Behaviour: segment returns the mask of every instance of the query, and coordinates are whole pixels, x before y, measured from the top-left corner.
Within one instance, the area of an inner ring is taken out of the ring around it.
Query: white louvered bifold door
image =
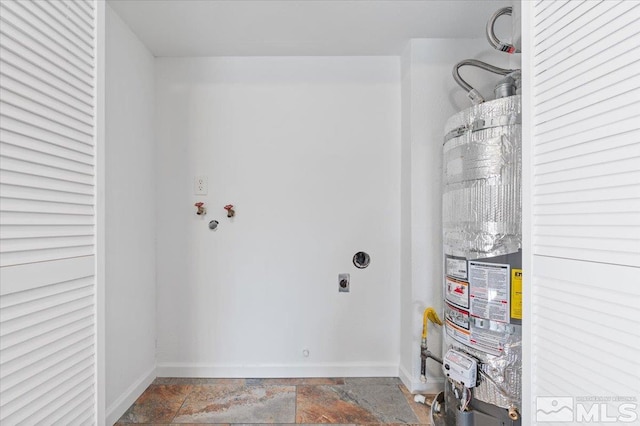
[[[95,4],[89,0],[1,0],[0,8],[0,425],[59,424],[94,424],[96,420],[96,383],[95,220],[94,150],[95,130],[95,21]]]
[[[602,424],[615,419],[640,425],[640,410],[634,408],[636,414],[620,413],[620,401],[607,401],[612,397],[628,398],[627,403],[640,405],[640,1],[572,1],[523,2],[524,13],[523,31],[527,32],[525,51],[530,78],[525,82],[530,108],[529,168],[530,234],[532,251],[530,278],[532,425],[547,419],[559,421],[572,415],[573,422],[589,420],[592,424]],[[556,406],[546,406],[553,399],[536,397],[571,397],[572,408],[557,412],[568,399],[558,400]]]

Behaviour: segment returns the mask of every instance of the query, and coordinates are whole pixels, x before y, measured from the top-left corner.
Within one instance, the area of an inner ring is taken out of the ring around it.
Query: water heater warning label
[[[446,300],[454,304],[464,308],[469,308],[469,283],[462,281],[446,277],[445,288],[445,293]]]
[[[457,308],[449,303],[445,303],[445,319],[449,322],[465,329],[468,330],[470,329],[470,325],[468,311]]]
[[[469,329],[458,325],[452,320],[447,317],[445,327],[446,333],[452,338],[461,343],[481,351],[495,355],[499,355],[503,352],[505,343],[507,336],[504,331],[494,331],[477,327],[473,324]]]
[[[497,264],[471,261],[469,262],[470,304],[470,312],[471,316],[507,323],[509,322],[510,315],[509,298],[510,266],[507,264]]]
[[[511,288],[511,317],[517,319],[522,319],[522,269],[512,269]]]

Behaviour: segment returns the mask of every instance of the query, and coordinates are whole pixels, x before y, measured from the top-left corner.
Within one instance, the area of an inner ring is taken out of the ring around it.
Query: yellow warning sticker
[[[522,269],[512,269],[511,286],[511,319],[522,319]]]

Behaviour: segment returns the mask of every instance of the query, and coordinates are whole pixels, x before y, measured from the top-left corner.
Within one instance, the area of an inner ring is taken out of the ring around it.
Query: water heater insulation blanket
[[[521,403],[521,320],[514,291],[517,277],[521,276],[521,225],[522,221],[521,190],[521,99],[518,95],[483,103],[469,108],[451,117],[446,124],[443,152],[443,240],[445,259],[445,350],[455,348],[476,358],[480,365],[479,385],[473,389],[473,398],[504,408],[514,405],[519,410]]]
[[[473,259],[496,256],[516,252],[521,246],[521,154],[520,95],[487,102],[467,109],[451,117],[446,124],[445,135],[457,129],[464,129],[459,136],[446,139],[443,149],[444,190],[443,195],[443,233],[445,253]]]

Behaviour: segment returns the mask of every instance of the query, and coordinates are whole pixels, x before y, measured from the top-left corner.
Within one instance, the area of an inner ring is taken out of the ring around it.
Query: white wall
[[[438,312],[442,311],[442,276],[441,151],[446,120],[455,113],[471,105],[464,91],[456,84],[451,75],[452,66],[463,59],[476,58],[501,67],[508,67],[510,59],[506,54],[493,50],[484,39],[418,39],[410,41],[402,57],[402,223],[401,230],[402,264],[401,313],[402,317],[400,377],[411,391],[435,391],[441,387],[442,377],[438,364],[431,360],[427,361],[427,384],[420,383],[420,344],[422,328],[422,311],[429,306],[434,306]],[[502,77],[471,67],[463,67],[460,72],[465,79],[488,99],[493,99],[493,86]],[[437,354],[441,353],[442,328],[429,325],[428,349]]]
[[[111,8],[107,5],[106,28],[106,184],[106,231],[106,404],[108,421],[113,423],[154,378],[156,321],[155,260],[155,168],[153,119],[154,103],[154,58]]]
[[[269,376],[398,375],[399,349],[400,254],[399,249],[400,204],[400,59],[388,57],[247,57],[243,58],[160,58],[156,60],[158,167],[158,375]],[[368,269],[358,270],[350,263],[354,252],[366,250],[373,259]],[[194,176],[208,175],[209,189],[207,196],[194,196]],[[337,280],[339,272],[351,272],[351,293],[338,293]],[[195,201],[204,201],[209,209],[205,218],[196,216]],[[237,217],[228,220],[222,207],[227,204],[237,205]],[[221,222],[217,231],[209,231],[207,223],[215,218]],[[311,351],[308,359],[302,356],[303,348]]]

